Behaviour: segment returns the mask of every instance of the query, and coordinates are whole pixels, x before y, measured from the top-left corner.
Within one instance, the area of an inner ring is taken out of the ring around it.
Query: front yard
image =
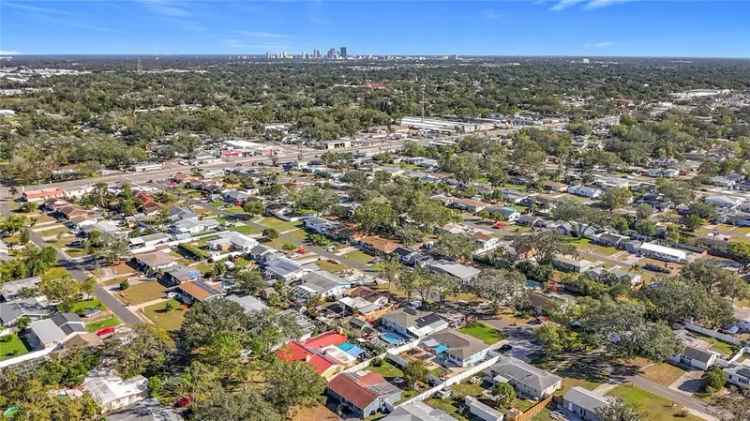
[[[301,223],[294,223],[282,220],[278,218],[274,217],[264,217],[254,222],[269,228],[274,229],[280,233],[298,228]]]
[[[686,372],[683,369],[667,363],[657,363],[649,366],[642,370],[643,376],[649,379],[665,386],[669,386],[682,376]]]
[[[168,331],[174,331],[179,330],[189,307],[173,299],[169,299],[171,300],[152,305],[144,308],[143,313],[157,326]],[[167,312],[167,302],[172,303],[172,309]]]
[[[475,322],[459,329],[461,332],[481,340],[488,345],[494,344],[505,338],[502,332],[480,322]]]
[[[111,316],[106,318],[95,321],[90,322],[86,324],[87,331],[91,332],[95,332],[99,330],[104,328],[116,326],[120,324],[120,320],[115,316]]]
[[[633,407],[639,412],[644,420],[655,421],[673,421],[676,417],[688,421],[700,421],[701,419],[689,414],[683,417],[679,405],[674,405],[672,401],[666,399],[650,393],[633,385],[620,385],[612,390],[608,395],[617,397]]]
[[[125,290],[118,293],[124,302],[128,305],[135,305],[144,303],[161,298],[163,297],[166,291],[165,287],[155,281],[146,281],[141,283],[131,286]]]

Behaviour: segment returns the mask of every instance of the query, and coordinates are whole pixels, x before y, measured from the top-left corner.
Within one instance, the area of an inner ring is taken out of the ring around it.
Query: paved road
[[[158,180],[167,179],[179,171],[189,173],[191,168],[210,169],[227,169],[261,162],[265,163],[280,162],[302,159],[313,159],[318,157],[326,151],[308,149],[299,153],[291,152],[271,157],[263,156],[256,156],[249,158],[205,164],[194,167],[182,166],[174,162],[167,163],[163,169],[136,173],[132,172],[121,172],[104,176],[53,183],[19,186],[18,190],[31,190],[56,187],[72,189],[98,183],[106,183],[124,181],[132,183],[142,183],[152,180]],[[375,146],[369,145],[337,150],[344,152],[370,152],[393,151],[402,148],[403,140],[385,142]],[[3,189],[0,195],[8,195],[7,189]]]
[[[144,322],[137,314],[131,311],[113,296],[110,292],[100,285],[97,285],[95,291],[96,297],[116,315],[124,324],[133,325],[143,324]]]

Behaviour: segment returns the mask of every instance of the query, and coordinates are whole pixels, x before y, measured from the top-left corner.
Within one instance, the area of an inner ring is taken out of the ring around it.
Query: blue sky
[[[66,1],[0,0],[0,53],[23,54],[226,54],[260,53],[284,51],[294,53],[347,45],[350,54],[445,54],[633,56],[750,57],[750,1],[686,1],[582,0],[448,1],[276,1],[272,2],[205,0],[104,0]]]

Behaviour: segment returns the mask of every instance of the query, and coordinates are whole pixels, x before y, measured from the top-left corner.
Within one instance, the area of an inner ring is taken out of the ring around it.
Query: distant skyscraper
[[[326,57],[329,59],[335,59],[337,56],[337,50],[334,48],[332,48],[328,50]]]
[[[340,57],[343,58],[347,58],[347,47],[340,47],[339,54]]]

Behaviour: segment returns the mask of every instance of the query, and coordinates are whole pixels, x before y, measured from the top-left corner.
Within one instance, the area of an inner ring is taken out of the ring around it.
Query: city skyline
[[[608,0],[505,1],[371,2],[265,2],[138,0],[117,2],[45,1],[16,1],[4,1],[0,7],[0,54],[223,54],[230,55],[280,53],[298,54],[320,49],[323,54],[330,48],[348,47],[348,56],[369,55],[624,56],[671,57],[749,57],[750,30],[741,17],[750,15],[750,2],[683,2]]]

